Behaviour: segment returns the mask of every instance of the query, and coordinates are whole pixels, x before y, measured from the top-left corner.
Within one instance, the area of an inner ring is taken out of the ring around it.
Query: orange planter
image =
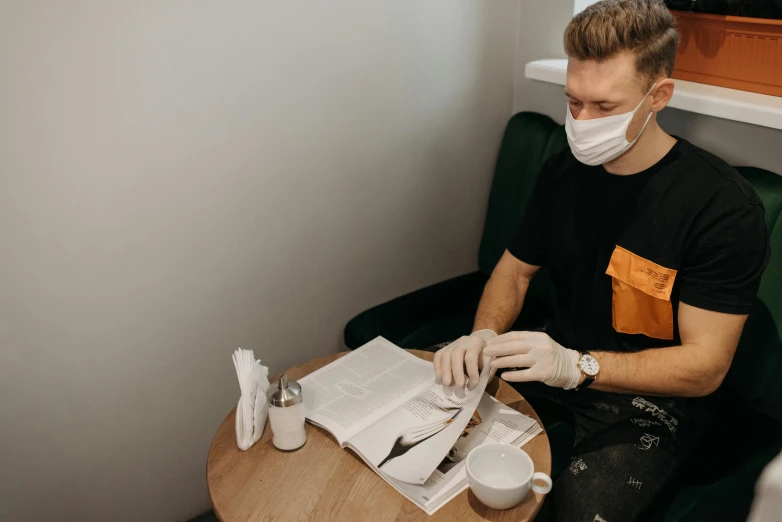
[[[782,20],[713,15],[678,11],[674,11],[682,38],[673,75],[674,78],[782,97]]]

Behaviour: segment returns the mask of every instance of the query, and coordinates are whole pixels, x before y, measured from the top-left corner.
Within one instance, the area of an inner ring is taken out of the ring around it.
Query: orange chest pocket
[[[617,332],[631,334],[642,334],[653,338],[673,340],[673,313],[670,297],[677,271],[664,267],[635,254],[617,245],[609,262],[606,274],[612,276],[612,325]]]

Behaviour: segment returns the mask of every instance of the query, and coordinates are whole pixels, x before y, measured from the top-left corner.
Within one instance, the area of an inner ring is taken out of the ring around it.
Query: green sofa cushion
[[[764,203],[772,253],[769,264],[762,278],[756,305],[747,322],[735,357],[725,384],[730,393],[739,397],[746,405],[782,422],[782,367],[782,263],[782,176],[760,169],[748,167],[737,167],[738,171],[749,180]]]
[[[403,348],[427,349],[436,344],[454,340],[471,332],[479,301],[488,276],[477,271],[423,288],[367,310],[350,320],[344,329],[344,341],[347,348],[355,349],[380,335]],[[514,329],[532,328],[542,325],[551,312],[550,303],[537,300],[533,295],[527,299],[524,310],[515,323]],[[536,287],[540,293],[545,293],[542,285],[536,281]]]
[[[779,217],[782,212],[782,176],[766,170],[754,167],[741,167],[734,167],[746,179],[751,183],[764,204],[766,223],[768,230],[774,229]]]
[[[540,168],[549,157],[567,146],[563,128],[547,116],[529,112],[522,112],[512,117],[508,124],[500,147],[490,194],[483,235],[479,252],[479,269],[489,276],[505,250],[523,215],[524,209],[534,187]]]
[[[478,271],[450,279],[410,293],[369,309],[350,320],[344,329],[344,341],[347,348],[354,349],[368,342],[377,336],[382,336],[401,347],[423,349],[432,345],[459,337],[465,329],[469,333],[484,286],[489,277]]]

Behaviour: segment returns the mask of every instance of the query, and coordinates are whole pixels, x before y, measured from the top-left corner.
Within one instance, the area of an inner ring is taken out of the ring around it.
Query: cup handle
[[[531,489],[535,492],[541,494],[547,494],[551,491],[552,487],[552,480],[547,474],[540,472],[535,472],[533,475]],[[536,479],[541,481],[545,484],[541,487],[535,483]]]

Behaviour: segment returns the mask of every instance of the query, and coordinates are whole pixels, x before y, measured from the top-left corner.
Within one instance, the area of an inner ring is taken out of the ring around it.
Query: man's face
[[[566,88],[565,92],[568,97],[568,106],[574,119],[579,120],[588,120],[630,112],[634,110],[649,89],[647,82],[636,70],[632,52],[622,52],[607,60],[600,62],[592,60],[581,61],[570,57],[568,63]],[[635,139],[646,121],[652,102],[652,97],[647,97],[636,112],[627,132],[628,141]]]

